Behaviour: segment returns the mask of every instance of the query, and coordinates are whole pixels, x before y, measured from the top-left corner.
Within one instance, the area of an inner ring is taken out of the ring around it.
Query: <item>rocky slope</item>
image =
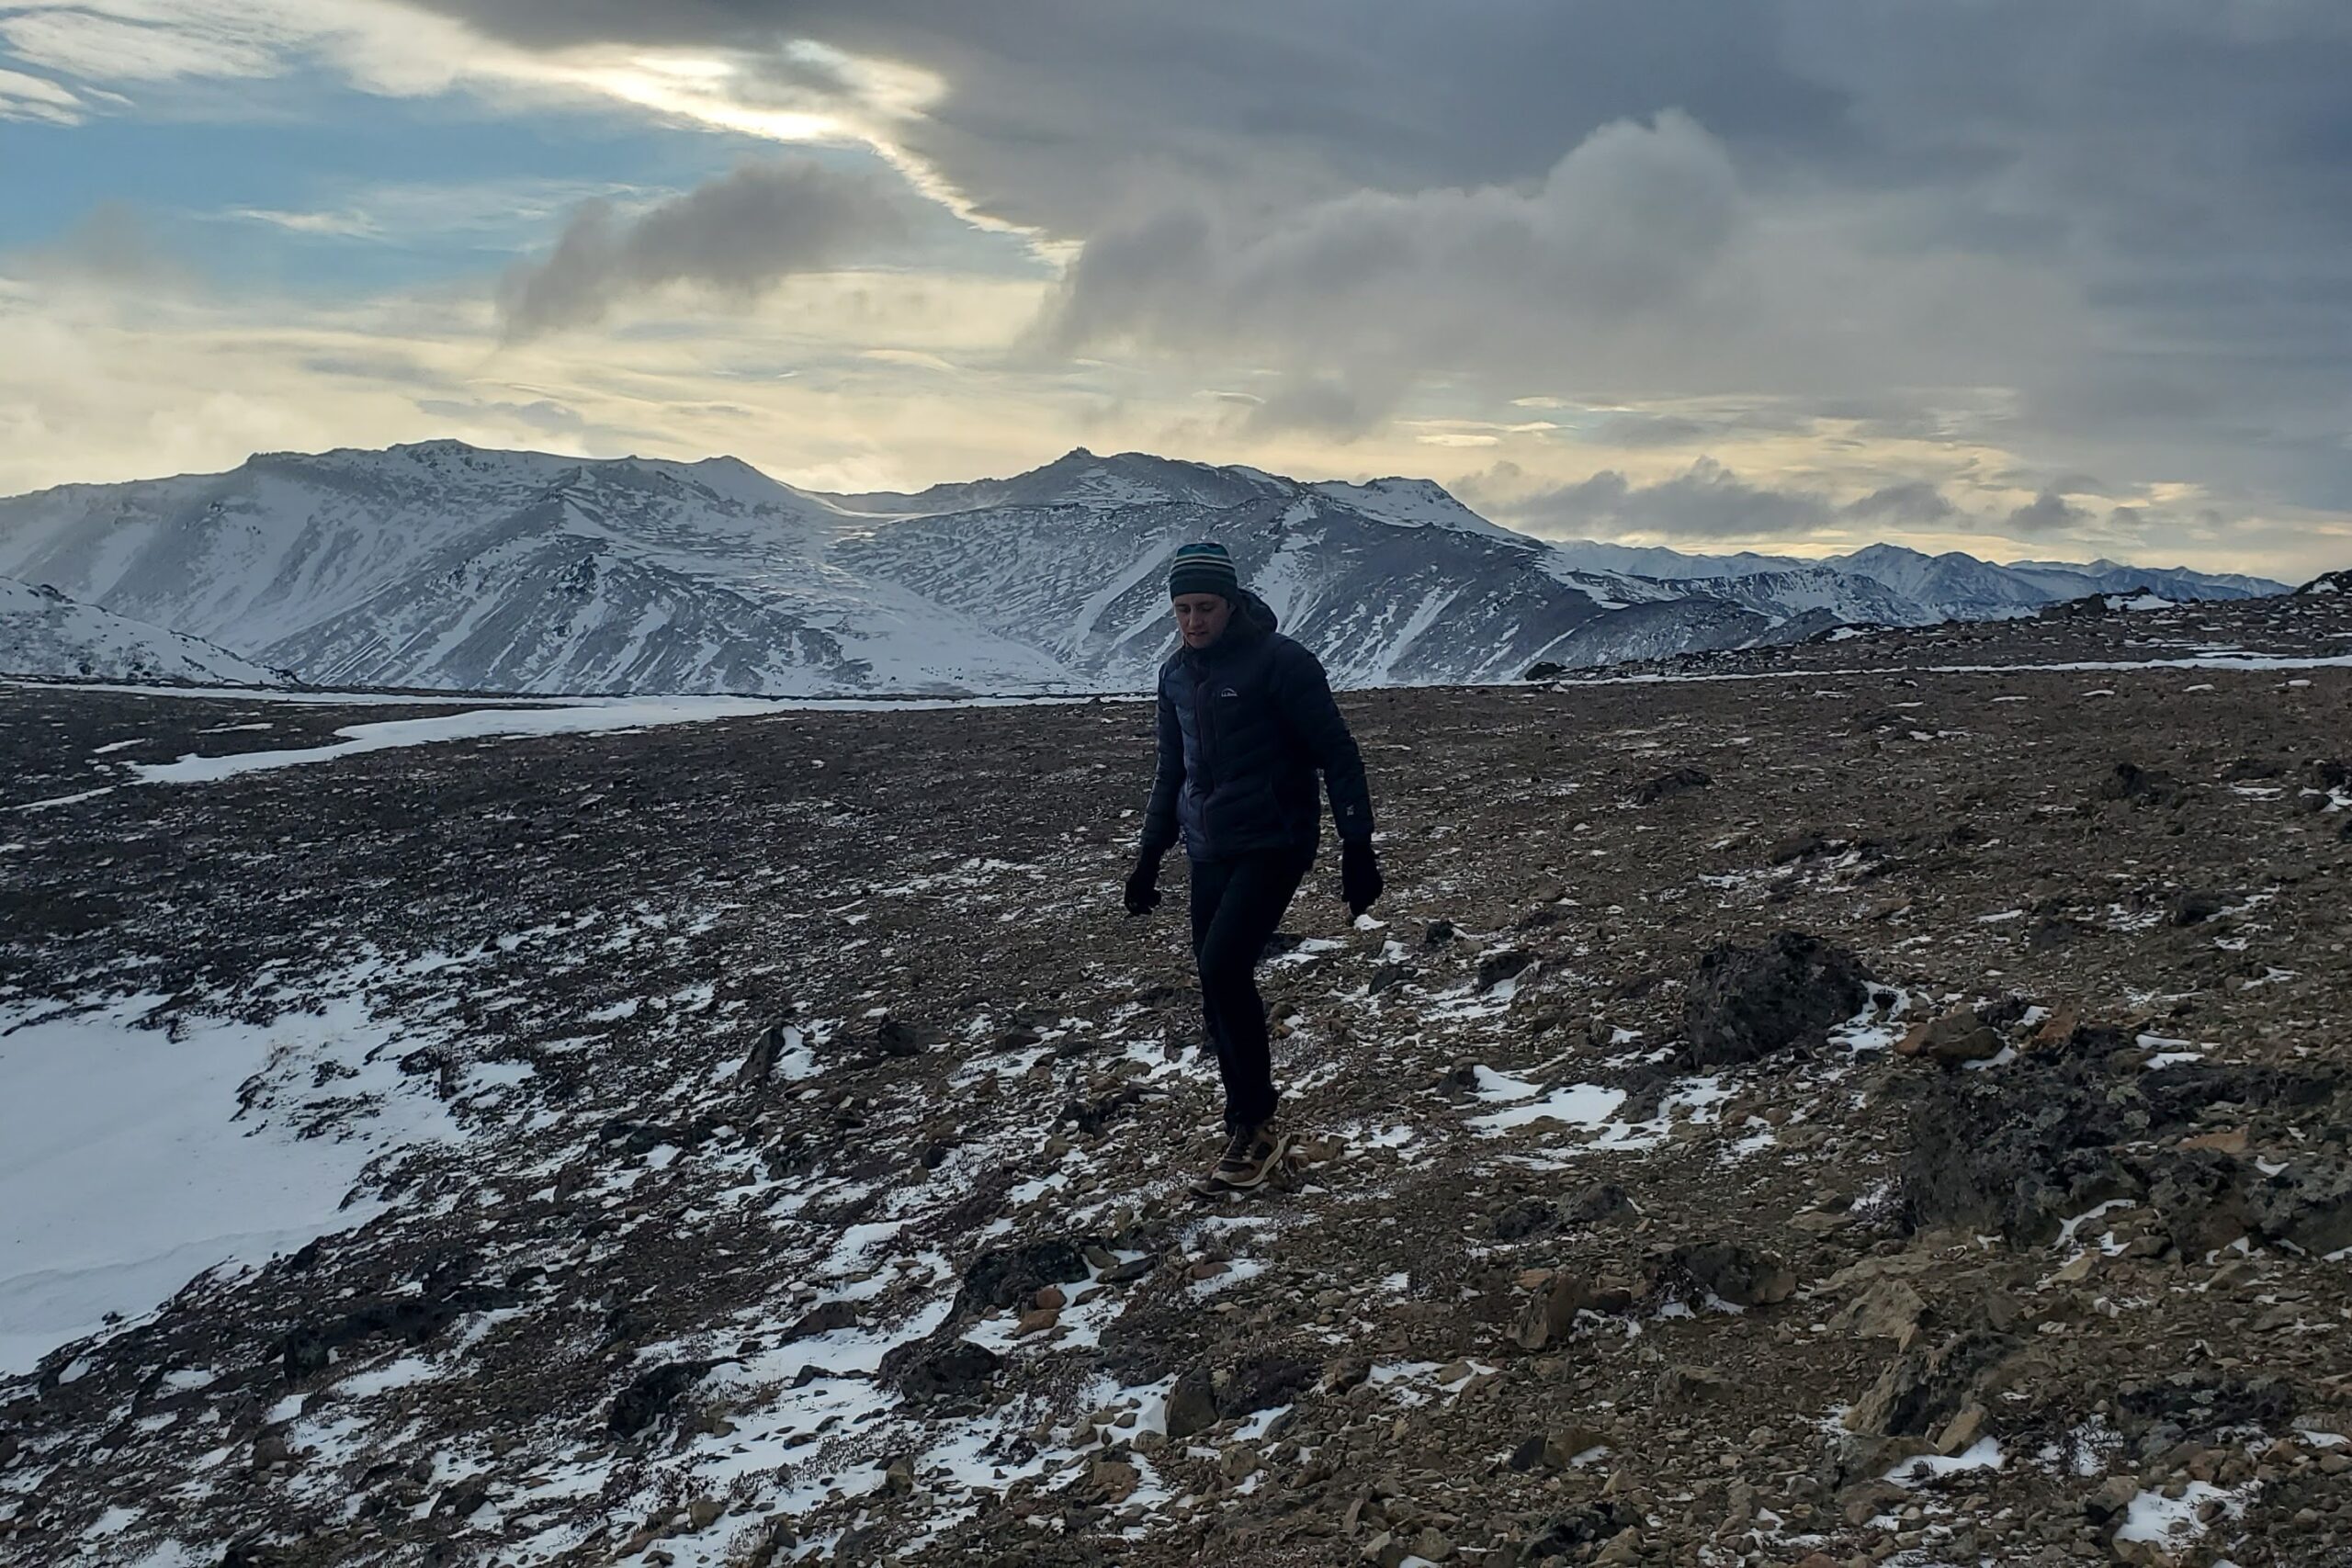
[[[73,486],[0,502],[0,570],[41,579],[107,609],[215,639],[316,683],[544,693],[847,694],[1145,690],[1170,642],[1162,586],[1167,558],[1185,539],[1216,537],[1344,685],[1509,680],[1541,660],[1569,666],[1793,641],[1839,621],[1900,625],[2030,613],[2035,605],[2100,591],[2109,567],[2007,567],[1882,547],[1828,562],[1708,557],[1535,540],[1494,525],[1427,480],[1302,483],[1253,469],[1078,451],[1028,474],[903,495],[821,496],[791,489],[735,462],[587,461],[437,442],[386,450],[257,457],[232,473],[110,486]],[[2162,575],[2177,597],[2233,597],[2278,585],[2177,572]]]
[[[1121,702],[737,718],[621,734],[487,739],[448,711],[1,688],[0,1192],[19,1230],[1,1283],[0,1562],[93,1564],[1457,1563],[2339,1563],[2352,1549],[2352,1382],[2342,1261],[2352,1244],[2352,1065],[2346,1058],[2352,610],[2312,598],[1893,634],[1535,686],[1350,697],[1384,816],[1391,897],[1351,928],[1318,870],[1265,971],[1303,1165],[1279,1192],[1210,1209],[1182,1192],[1216,1145],[1178,911],[1131,922],[1115,907],[1148,752],[1147,711]],[[364,724],[414,744],[192,784],[182,754],[295,753]]]
[[[283,685],[291,681],[285,671],[265,667],[220,647],[77,602],[51,587],[0,577],[0,674],[163,684]]]

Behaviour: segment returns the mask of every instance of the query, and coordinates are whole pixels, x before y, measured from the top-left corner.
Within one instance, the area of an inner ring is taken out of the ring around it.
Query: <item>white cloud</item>
[[[51,80],[0,67],[0,119],[35,119],[68,125],[80,123],[85,117],[83,101],[69,90]]]
[[[232,209],[227,216],[262,223],[300,234],[353,239],[378,239],[385,236],[380,225],[362,213],[348,211],[284,211],[263,209],[244,208]]]
[[[111,14],[101,8],[35,8],[0,16],[0,44],[24,62],[88,80],[120,84],[166,81],[181,77],[233,78],[272,75],[283,67],[277,37],[222,16],[201,27],[176,25],[166,17],[139,17],[149,7],[130,6]]]

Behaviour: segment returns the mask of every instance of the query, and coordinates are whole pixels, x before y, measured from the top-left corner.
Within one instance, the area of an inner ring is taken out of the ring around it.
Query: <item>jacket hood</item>
[[[1235,605],[1234,617],[1228,625],[1227,637],[1239,630],[1249,636],[1261,637],[1273,633],[1279,626],[1278,616],[1272,607],[1251,591],[1244,589]]]

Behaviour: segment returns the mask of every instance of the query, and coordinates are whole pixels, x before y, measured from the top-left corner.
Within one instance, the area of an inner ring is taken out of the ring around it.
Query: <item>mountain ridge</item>
[[[1539,660],[1572,667],[1800,639],[1838,623],[1904,624],[2026,615],[2051,602],[2147,586],[2174,597],[2237,597],[2286,586],[2236,575],[2042,562],[2015,567],[1879,544],[1840,558],[1719,557],[1536,537],[1493,524],[1429,479],[1302,481],[1254,468],[1080,447],[1025,473],[902,491],[827,494],[777,481],[740,459],[582,458],[435,440],[383,448],[258,454],[227,473],[51,489],[0,502],[0,571],[43,581],[100,608],[208,639],[311,682],[537,693],[720,693],[820,695],[1138,690],[1169,649],[1159,571],[1176,542],[1216,537],[1342,685],[1509,681]]]

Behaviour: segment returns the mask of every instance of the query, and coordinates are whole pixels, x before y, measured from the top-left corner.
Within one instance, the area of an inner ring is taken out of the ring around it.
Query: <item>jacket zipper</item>
[[[1204,801],[1215,790],[1216,775],[1216,736],[1213,723],[1214,705],[1209,696],[1214,682],[1211,674],[1203,664],[1194,663],[1195,681],[1193,705],[1196,728],[1200,736],[1201,759],[1205,776],[1199,790]]]

